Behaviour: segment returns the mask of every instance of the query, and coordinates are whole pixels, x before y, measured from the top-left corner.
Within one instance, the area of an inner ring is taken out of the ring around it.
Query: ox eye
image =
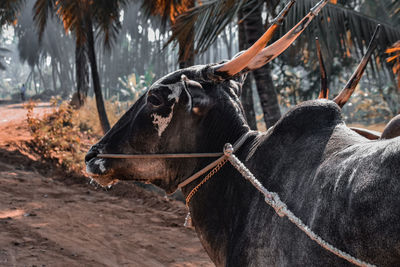
[[[162,101],[158,96],[154,95],[150,95],[147,97],[147,101],[154,106],[158,106],[162,105]]]

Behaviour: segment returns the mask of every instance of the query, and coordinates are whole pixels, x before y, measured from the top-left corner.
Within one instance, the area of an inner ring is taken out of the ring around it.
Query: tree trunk
[[[90,16],[88,15],[86,18],[87,35],[88,55],[90,63],[92,76],[93,86],[96,100],[96,104],[100,122],[104,135],[110,128],[110,126],[106,112],[103,98],[102,94],[100,81],[97,66],[95,51],[94,37],[92,23]]]
[[[57,88],[56,73],[56,64],[54,60],[54,58],[51,58],[52,71],[52,75],[53,89],[54,92],[57,92]]]
[[[195,56],[194,45],[194,28],[192,28],[190,32],[192,33],[190,35],[183,38],[179,38],[178,40],[179,48],[179,67],[180,69],[192,66],[194,65]],[[194,0],[190,0],[186,7],[188,9],[193,8],[194,6]]]
[[[87,51],[84,43],[81,45],[76,45],[75,54],[76,72],[77,92],[79,103],[79,107],[83,105],[85,100],[86,99],[89,88],[89,74],[87,60]]]
[[[179,67],[180,69],[192,66],[194,65],[194,58],[195,60],[194,53],[194,33],[187,38],[185,38],[185,40],[178,39],[179,47]]]
[[[43,87],[45,91],[48,90],[47,84],[42,73],[41,69],[39,65],[37,65],[37,67],[40,79],[42,82]]]
[[[266,124],[267,128],[272,126],[278,121],[281,116],[277,95],[272,79],[270,71],[270,67],[267,65],[254,71],[253,72],[257,87],[259,95],[264,116],[264,120]],[[261,15],[262,11],[262,8],[254,8],[260,4],[254,1],[254,3],[245,7],[242,14],[247,14],[253,10],[252,14],[247,16],[243,23],[245,28],[247,44],[253,45],[264,32],[264,28]]]
[[[253,94],[251,82],[252,76],[251,78],[251,74],[249,74],[244,82],[242,88],[242,93],[241,97],[242,103],[245,113],[246,119],[248,123],[250,128],[253,130],[257,130],[257,126],[256,117],[254,109]],[[239,27],[239,52],[248,48],[248,45],[246,41],[246,37],[245,33],[244,24],[240,22]],[[243,12],[239,12],[238,17],[239,21],[241,20],[243,16]]]
[[[61,67],[61,63],[60,61],[57,65],[56,63],[56,73],[60,82],[61,90],[61,92],[65,92],[67,87],[65,83],[65,81],[62,74],[60,73],[63,71],[60,71]]]
[[[36,80],[36,76],[35,74],[34,65],[31,69],[32,76],[32,80],[34,85],[35,94],[38,95],[39,93],[37,86]]]

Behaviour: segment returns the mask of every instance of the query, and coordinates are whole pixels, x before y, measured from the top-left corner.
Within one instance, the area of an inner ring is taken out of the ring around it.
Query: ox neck
[[[193,199],[189,204],[190,211],[192,215],[194,226],[203,245],[209,255],[218,266],[224,258],[216,252],[223,251],[226,245],[225,243],[230,235],[230,228],[233,224],[231,220],[235,220],[239,214],[236,207],[246,205],[248,203],[242,199],[243,193],[249,188],[244,178],[229,164],[225,164],[210,180],[205,183],[193,197]],[[245,162],[248,153],[259,133],[254,131],[250,131],[240,148],[235,151],[235,155]],[[187,197],[191,190],[197,186],[202,179],[198,180],[182,188],[183,194]]]
[[[219,164],[223,161],[226,161],[226,157],[223,153],[219,158],[194,174],[186,179],[178,185],[178,188],[182,188],[189,184],[200,177],[205,173],[213,168]],[[236,152],[244,143],[253,131],[249,131],[247,132],[246,132],[234,143],[233,148],[233,152]],[[224,149],[225,151],[225,146]]]

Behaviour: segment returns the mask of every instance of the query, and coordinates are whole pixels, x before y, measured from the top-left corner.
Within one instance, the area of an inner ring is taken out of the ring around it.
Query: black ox
[[[288,208],[321,237],[338,248],[362,260],[381,266],[400,266],[400,138],[372,141],[361,136],[345,126],[339,106],[332,101],[322,99],[302,103],[285,114],[275,126],[266,132],[252,132],[240,149],[234,153],[270,191],[277,192]],[[260,59],[264,59],[263,64],[274,57],[265,54],[269,47],[256,54],[256,65],[253,54],[238,70],[233,71],[229,64],[237,65],[236,59],[226,63],[192,67],[176,71],[158,80],[131,108],[103,138],[91,148],[86,157],[87,170],[104,184],[115,178],[149,181],[172,193],[182,181],[212,161],[204,158],[190,159],[153,159],[127,160],[98,158],[98,154],[111,153],[134,154],[163,153],[220,152],[226,142],[232,143],[249,130],[240,100],[241,88],[245,72],[259,66]],[[203,246],[216,266],[346,266],[351,264],[332,254],[319,246],[289,221],[276,215],[275,211],[264,202],[264,197],[228,163],[201,187],[191,200],[189,205],[194,225]],[[200,182],[201,178],[182,188],[185,197]]]

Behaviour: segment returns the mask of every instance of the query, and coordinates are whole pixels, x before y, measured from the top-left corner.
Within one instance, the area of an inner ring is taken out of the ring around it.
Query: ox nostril
[[[99,153],[98,151],[89,151],[86,155],[85,157],[85,161],[86,163],[90,161],[92,159],[96,157]]]

